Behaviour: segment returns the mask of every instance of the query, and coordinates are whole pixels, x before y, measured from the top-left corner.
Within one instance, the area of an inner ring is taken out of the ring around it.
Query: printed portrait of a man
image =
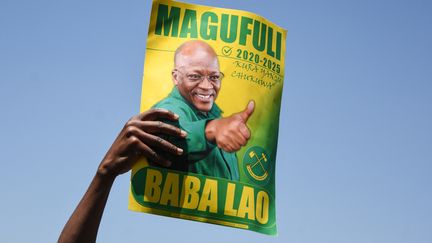
[[[186,138],[181,140],[173,137],[163,137],[177,146],[181,147],[184,151],[183,155],[177,158],[169,157],[173,163],[169,169],[195,173],[238,181],[239,177],[239,168],[236,153],[241,147],[246,145],[251,135],[246,123],[253,112],[255,105],[253,101],[249,102],[244,110],[226,117],[222,117],[222,110],[215,102],[222,87],[224,75],[221,71],[217,54],[210,45],[202,41],[188,41],[179,46],[174,54],[174,67],[172,71],[172,79],[174,87],[167,97],[155,104],[152,108],[161,108],[169,110],[179,115],[179,120],[174,124],[187,132]]]

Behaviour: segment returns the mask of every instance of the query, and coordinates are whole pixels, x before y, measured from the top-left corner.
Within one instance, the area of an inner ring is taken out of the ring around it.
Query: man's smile
[[[206,93],[196,92],[195,94],[194,92],[194,97],[198,99],[199,101],[204,102],[212,102],[214,99],[214,93]]]

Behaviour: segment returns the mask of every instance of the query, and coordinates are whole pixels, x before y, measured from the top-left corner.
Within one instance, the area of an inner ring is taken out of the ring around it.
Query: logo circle
[[[247,176],[253,183],[261,186],[265,186],[269,181],[271,177],[271,161],[269,156],[267,152],[261,147],[257,146],[249,147],[243,157],[243,167],[244,171]]]

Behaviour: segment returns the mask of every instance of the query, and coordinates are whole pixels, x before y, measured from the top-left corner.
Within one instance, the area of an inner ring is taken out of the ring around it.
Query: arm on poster
[[[255,103],[251,100],[248,104],[244,111],[234,114],[228,117],[213,120],[208,122],[205,129],[205,133],[207,140],[216,143],[218,147],[219,147],[228,152],[233,152],[238,151],[244,144],[245,146],[251,135],[249,128],[247,126],[247,122],[253,112],[255,107]]]
[[[139,157],[144,156],[154,162],[166,167],[172,163],[157,153],[152,149],[156,148],[174,155],[181,155],[183,150],[164,140],[157,136],[159,134],[166,134],[182,138],[186,137],[186,132],[174,126],[159,121],[157,120],[164,119],[175,121],[179,119],[178,115],[163,109],[153,109],[140,114],[132,118],[127,122],[98,167],[97,171],[87,191],[64,227],[60,235],[58,242],[62,243],[77,242],[84,243],[96,241],[97,233],[101,219],[112,184],[117,176],[130,170]]]

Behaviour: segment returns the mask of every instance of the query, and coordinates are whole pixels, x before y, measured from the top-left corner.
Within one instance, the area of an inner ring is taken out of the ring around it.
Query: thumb
[[[254,110],[255,106],[255,104],[253,100],[250,100],[245,110],[240,113],[240,115],[242,119],[245,123],[247,122],[249,118],[252,114]]]

